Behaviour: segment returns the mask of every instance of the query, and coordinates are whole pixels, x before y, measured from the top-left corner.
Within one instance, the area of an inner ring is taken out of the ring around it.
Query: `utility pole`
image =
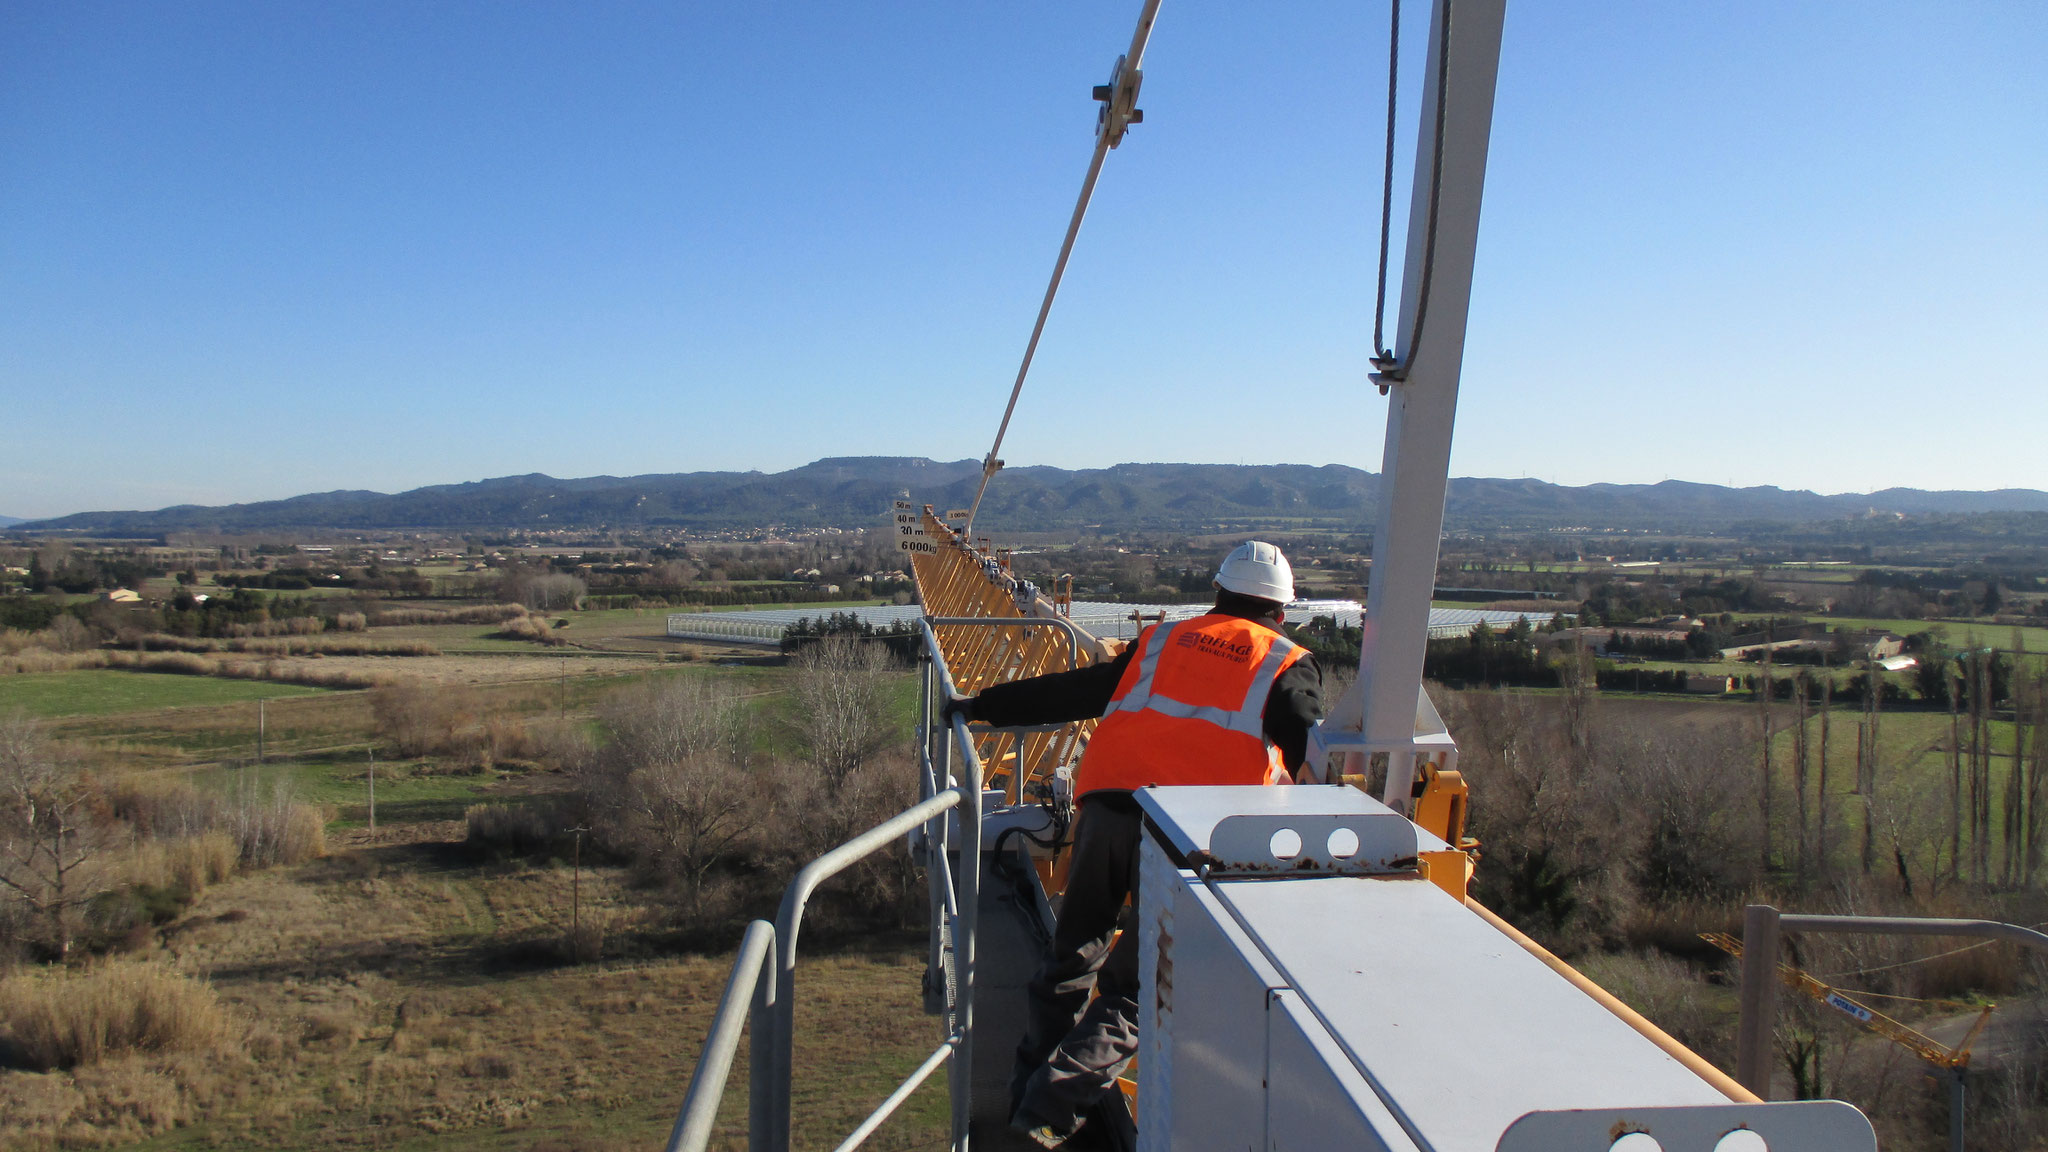
[[[582,837],[590,829],[580,825],[567,830],[574,836],[572,851],[572,951],[580,950],[582,938],[580,931],[580,848]]]
[[[267,700],[260,697],[258,701],[259,709],[258,738],[257,760],[259,765],[266,763],[266,739],[267,721],[266,708]]]
[[[376,767],[374,752],[374,745],[368,753],[368,828],[373,837],[376,830],[376,797],[375,793]]]

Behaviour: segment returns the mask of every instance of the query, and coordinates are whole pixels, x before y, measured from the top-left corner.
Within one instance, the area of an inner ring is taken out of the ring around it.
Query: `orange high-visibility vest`
[[[1281,674],[1305,653],[1303,649],[1265,625],[1233,616],[1212,614],[1173,624],[1148,626],[1135,641],[1138,651],[1121,676],[1108,710],[1095,728],[1077,771],[1076,797],[1101,789],[1134,789],[1147,785],[1272,784],[1288,778],[1278,750],[1267,743],[1263,733],[1263,711],[1270,691]]]

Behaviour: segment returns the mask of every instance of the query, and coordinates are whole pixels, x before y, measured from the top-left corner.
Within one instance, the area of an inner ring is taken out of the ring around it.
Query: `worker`
[[[948,701],[944,713],[1001,728],[1101,718],[1076,770],[1074,790],[1079,806],[1066,884],[1050,949],[1031,985],[1028,1030],[1018,1049],[1012,1089],[1013,1127],[1047,1149],[1064,1144],[1127,1066],[1137,1047],[1138,943],[1135,930],[1112,942],[1127,895],[1135,906],[1141,815],[1132,791],[1147,785],[1253,785],[1290,781],[1304,761],[1309,730],[1321,715],[1321,671],[1312,656],[1282,635],[1285,607],[1295,596],[1291,569],[1279,547],[1250,540],[1228,554],[1215,576],[1216,604],[1207,614],[1177,623],[1148,625],[1118,657],[1106,663],[992,686],[974,697]]]

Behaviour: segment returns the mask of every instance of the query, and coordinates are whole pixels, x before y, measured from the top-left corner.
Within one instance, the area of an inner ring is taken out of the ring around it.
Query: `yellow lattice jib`
[[[912,554],[912,568],[926,616],[934,618],[1023,619],[1027,617],[1052,618],[1059,614],[1054,603],[1011,575],[1006,555],[983,544],[980,548],[925,507],[921,518],[926,537],[935,547],[932,552]],[[1060,627],[935,625],[933,629],[958,691],[969,696],[990,685],[1069,668],[1069,633]],[[1011,802],[1024,801],[1032,788],[1050,778],[1055,768],[1073,758],[1095,725],[1092,720],[1066,725],[1054,731],[982,736],[977,747],[984,766],[984,787],[1002,787]],[[1084,631],[1077,659],[1083,665],[1108,653],[1111,649]]]

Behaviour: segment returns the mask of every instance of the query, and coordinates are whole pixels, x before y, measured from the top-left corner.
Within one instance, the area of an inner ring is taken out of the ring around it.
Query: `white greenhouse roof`
[[[809,606],[745,611],[676,613],[668,615],[667,634],[672,638],[778,645],[788,627],[804,619],[821,619],[836,614],[849,614],[882,630],[897,622],[913,625],[924,612],[918,605],[852,607]],[[1133,638],[1141,626],[1138,617],[1148,623],[1162,617],[1170,622],[1199,616],[1209,609],[1207,604],[1176,605],[1074,601],[1070,618],[1074,624],[1099,637]],[[1429,634],[1434,639],[1466,636],[1482,621],[1503,630],[1525,616],[1534,626],[1550,619],[1548,613],[1431,608]],[[1364,610],[1355,600],[1300,600],[1288,605],[1287,616],[1292,623],[1305,623],[1316,616],[1333,616],[1341,627],[1359,627]]]

